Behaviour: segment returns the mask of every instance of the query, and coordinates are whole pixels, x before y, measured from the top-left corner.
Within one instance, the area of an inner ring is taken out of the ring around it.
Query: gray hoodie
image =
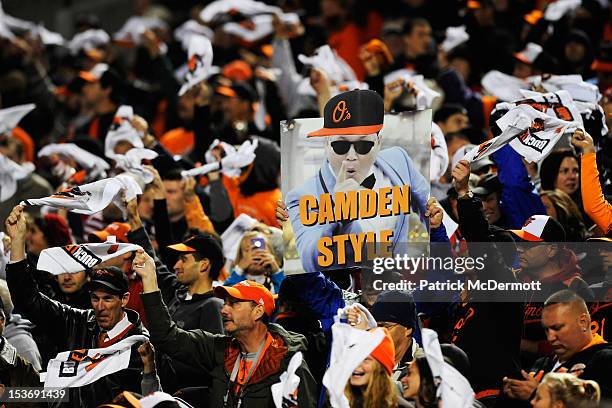
[[[9,321],[5,326],[3,334],[9,343],[16,348],[18,354],[30,362],[35,369],[40,372],[41,370],[41,356],[38,347],[31,334],[31,330],[35,327],[29,320],[23,318],[18,314],[12,314]]]

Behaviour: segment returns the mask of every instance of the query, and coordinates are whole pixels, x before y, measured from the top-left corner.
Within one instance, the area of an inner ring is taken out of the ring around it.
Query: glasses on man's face
[[[331,142],[331,146],[333,150],[336,154],[341,155],[347,154],[350,149],[351,145],[353,145],[356,153],[360,155],[364,155],[369,153],[373,147],[375,143],[374,141],[362,141],[364,140],[356,141],[348,141],[340,140]]]

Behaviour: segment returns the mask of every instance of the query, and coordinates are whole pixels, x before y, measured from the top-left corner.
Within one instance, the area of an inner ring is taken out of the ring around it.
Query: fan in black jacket
[[[92,301],[92,309],[87,310],[77,309],[53,300],[39,292],[33,276],[33,269],[25,257],[25,242],[26,224],[22,206],[16,206],[7,219],[5,228],[12,241],[10,262],[7,266],[7,280],[14,304],[34,323],[48,333],[51,340],[58,349],[62,351],[106,347],[132,335],[148,335],[137,312],[124,308],[129,298],[127,277],[117,268],[97,269],[91,281],[90,290]],[[132,349],[128,368],[106,376],[88,385],[70,389],[66,407],[96,407],[101,404],[111,401],[114,396],[125,390],[139,392],[141,388],[141,373],[143,366],[135,345]]]

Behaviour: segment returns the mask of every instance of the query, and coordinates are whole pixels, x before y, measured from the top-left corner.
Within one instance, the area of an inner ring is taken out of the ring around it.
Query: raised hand
[[[459,197],[463,196],[469,192],[469,179],[471,168],[470,162],[466,160],[460,160],[452,171],[452,176],[454,180],[455,185],[455,189]]]
[[[595,149],[594,142],[591,136],[585,131],[581,129],[577,129],[574,133],[571,141],[572,145],[578,149],[582,150],[583,154],[594,153]]]
[[[433,197],[430,197],[427,203],[427,210],[424,217],[430,217],[430,227],[433,229],[438,228],[442,224],[443,216],[444,212],[442,207],[439,203],[437,199]]]
[[[363,189],[360,185],[355,179],[348,176],[345,165],[343,161],[336,178],[336,183],[334,188],[334,192],[345,192]]]
[[[162,200],[166,199],[166,193],[165,188],[158,171],[152,166],[148,165],[144,167],[153,175],[154,179],[151,184],[152,186],[151,190],[153,191],[153,200]]]
[[[146,374],[155,373],[156,369],[155,358],[155,350],[153,346],[149,341],[145,341],[139,346],[138,351],[140,356],[143,363],[143,373]]]
[[[25,259],[25,239],[27,228],[25,215],[23,211],[23,207],[20,205],[16,205],[7,218],[5,224],[5,232],[11,240],[11,256],[10,258],[11,262],[17,262]]]
[[[278,200],[276,203],[276,207],[275,214],[278,224],[282,224],[283,222],[287,221],[289,217],[288,213],[286,209],[286,206],[282,200]]]
[[[137,275],[141,277],[143,284],[143,293],[150,293],[159,290],[157,282],[156,271],[154,260],[142,249],[138,249],[132,263],[132,269]]]

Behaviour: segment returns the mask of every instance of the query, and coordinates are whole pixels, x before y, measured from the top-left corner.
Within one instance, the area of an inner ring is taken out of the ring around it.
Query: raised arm
[[[577,129],[572,138],[572,144],[576,147],[582,150],[581,163],[581,191],[584,209],[587,214],[599,227],[606,235],[612,228],[612,205],[605,200],[599,179],[599,174],[597,169],[595,148],[592,137],[587,133]]]
[[[33,276],[33,270],[26,257],[25,246],[26,222],[23,207],[19,205],[14,207],[7,219],[5,225],[6,234],[11,238],[11,252],[10,261],[7,267],[7,281],[14,304],[34,323],[53,335],[60,345],[65,343],[67,336],[67,321],[71,319],[71,315],[82,315],[85,322],[86,311],[72,308],[66,305],[51,299],[39,292],[36,282]]]
[[[152,342],[157,350],[176,360],[196,366],[200,369],[210,371],[218,364],[215,360],[216,351],[224,348],[225,340],[223,336],[213,334],[200,330],[181,330],[172,320],[162,299],[157,282],[157,276],[153,259],[142,250],[138,250],[132,264],[133,270],[142,278],[143,286],[143,292],[141,296],[146,314],[149,320],[149,330]]]

